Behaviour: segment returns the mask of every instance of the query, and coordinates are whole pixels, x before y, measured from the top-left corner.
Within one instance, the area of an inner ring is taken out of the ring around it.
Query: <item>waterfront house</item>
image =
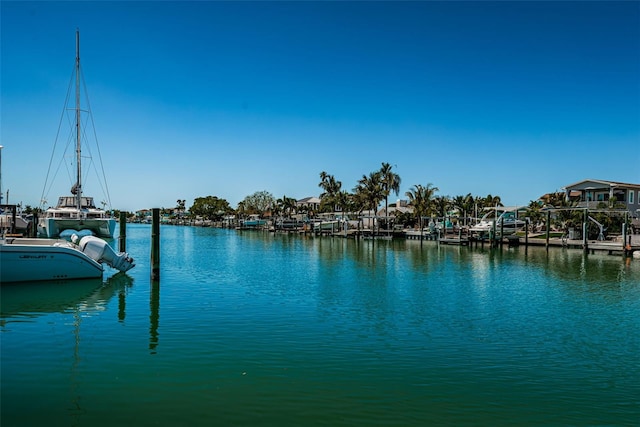
[[[318,212],[320,207],[321,200],[317,197],[307,197],[296,201],[296,210],[304,210],[314,212]]]
[[[591,209],[597,208],[600,203],[607,203],[615,198],[616,202],[624,205],[631,214],[636,217],[640,215],[640,184],[623,183],[612,181],[587,179],[562,187],[565,193],[565,197],[569,200],[576,200],[579,207],[585,207]]]
[[[412,213],[414,209],[409,203],[408,201],[404,200],[398,200],[397,203],[392,203],[388,205],[388,214],[386,211],[384,207],[383,207],[376,212],[376,216],[381,217],[394,217],[400,214],[405,213]]]

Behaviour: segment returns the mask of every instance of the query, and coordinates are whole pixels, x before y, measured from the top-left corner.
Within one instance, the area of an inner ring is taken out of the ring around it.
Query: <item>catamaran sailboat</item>
[[[65,230],[73,230],[77,231],[88,230],[93,234],[99,237],[110,238],[114,236],[116,221],[108,212],[103,209],[96,207],[93,197],[83,196],[82,175],[82,138],[84,131],[81,127],[81,113],[80,96],[81,78],[79,44],[79,31],[76,31],[76,55],[74,72],[75,82],[75,107],[74,111],[75,143],[76,182],[71,189],[71,195],[59,197],[56,207],[48,208],[38,222],[38,234],[43,237],[52,238],[58,237]]]

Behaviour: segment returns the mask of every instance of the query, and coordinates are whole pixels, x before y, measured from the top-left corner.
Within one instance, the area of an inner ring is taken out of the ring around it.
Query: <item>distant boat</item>
[[[102,239],[92,236],[79,237],[74,235],[71,242],[59,239],[27,238],[6,238],[0,240],[0,283],[68,279],[86,279],[102,277],[104,263],[120,271],[125,272],[134,267],[134,260],[126,253],[117,253]]]
[[[4,209],[0,208],[0,234],[11,233],[26,234],[32,225],[32,220],[30,216],[21,213],[16,205],[4,205],[4,207],[8,207],[10,209]]]
[[[341,215],[338,217],[332,213],[320,213],[317,217],[309,219],[314,230],[319,231],[339,231],[344,228],[345,225],[348,224],[348,219],[345,215]]]
[[[267,222],[267,220],[261,218],[257,215],[253,214],[248,216],[250,217],[248,218],[240,221],[240,228],[255,228],[262,227],[266,226]]]
[[[113,238],[117,221],[108,212],[96,206],[92,197],[83,196],[82,175],[82,136],[84,132],[81,128],[80,84],[81,80],[79,44],[79,31],[76,32],[75,87],[75,145],[76,181],[71,190],[71,195],[59,197],[56,207],[48,208],[38,222],[38,234],[43,237],[54,238],[59,236],[63,230],[89,230],[98,237]]]
[[[469,228],[469,232],[480,233],[488,233],[494,229],[494,222],[496,233],[504,232],[504,235],[512,234],[522,228],[526,225],[525,221],[518,219],[516,215],[517,208],[495,207],[497,208],[492,208],[481,218],[479,222]]]
[[[277,229],[284,230],[295,230],[303,227],[304,226],[304,222],[296,219],[290,218],[280,218],[275,222],[275,226]]]
[[[326,230],[339,231],[341,228],[341,224],[340,220],[334,219],[317,219],[313,221],[313,226],[315,230]]]

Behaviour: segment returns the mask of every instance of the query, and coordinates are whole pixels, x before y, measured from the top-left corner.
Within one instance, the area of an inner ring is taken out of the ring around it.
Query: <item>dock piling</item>
[[[583,248],[585,253],[588,253],[588,223],[589,219],[588,214],[588,209],[584,209],[583,226]]]
[[[121,211],[119,215],[119,251],[122,252],[126,252],[126,212]]]
[[[160,278],[160,208],[152,208],[152,234],[151,238],[152,242],[151,255],[151,281],[158,281]]]
[[[548,251],[549,246],[550,232],[550,218],[551,212],[549,211],[547,211],[546,224],[545,222],[546,240],[545,246]]]

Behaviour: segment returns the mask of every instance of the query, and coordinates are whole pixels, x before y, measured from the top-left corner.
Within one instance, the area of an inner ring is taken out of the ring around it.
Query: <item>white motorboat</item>
[[[314,220],[313,225],[315,230],[327,230],[336,231],[340,230],[340,221],[336,219],[321,219],[319,220]]]
[[[499,208],[492,208],[481,218],[479,222],[469,228],[469,231],[473,233],[488,233],[494,229],[494,222],[495,224],[495,232],[499,234],[502,231],[505,235],[512,234],[524,227],[526,223],[522,220],[518,219],[516,213],[518,209],[503,208],[497,207]]]
[[[247,229],[256,228],[264,228],[267,224],[267,220],[260,218],[260,216],[256,214],[251,214],[248,218],[241,220],[239,228],[249,228]]]
[[[71,242],[59,239],[7,238],[0,240],[0,283],[66,279],[85,279],[103,277],[103,263],[124,273],[135,266],[134,261],[127,253],[117,253],[102,239],[92,236],[79,237],[74,235]]]
[[[59,197],[56,207],[51,207],[45,210],[43,215],[38,222],[38,234],[43,237],[52,238],[58,237],[63,230],[89,230],[98,237],[110,238],[114,236],[116,224],[116,219],[103,209],[96,207],[94,199],[83,195],[82,176],[82,139],[88,133],[80,126],[84,122],[80,114],[85,111],[89,113],[89,120],[93,120],[87,102],[87,107],[81,108],[81,78],[79,44],[79,32],[76,30],[76,53],[74,74],[75,80],[75,109],[65,108],[65,112],[69,110],[74,112],[73,118],[68,119],[73,122],[75,137],[75,182],[71,189],[71,195]]]
[[[13,205],[4,205],[10,208],[4,210],[0,206],[0,232],[9,232],[22,234],[26,234],[31,225],[31,219],[20,212],[17,206]]]
[[[334,214],[322,213],[316,217],[309,220],[314,230],[319,231],[339,231],[343,228],[343,224],[348,221],[344,215],[338,217]]]

